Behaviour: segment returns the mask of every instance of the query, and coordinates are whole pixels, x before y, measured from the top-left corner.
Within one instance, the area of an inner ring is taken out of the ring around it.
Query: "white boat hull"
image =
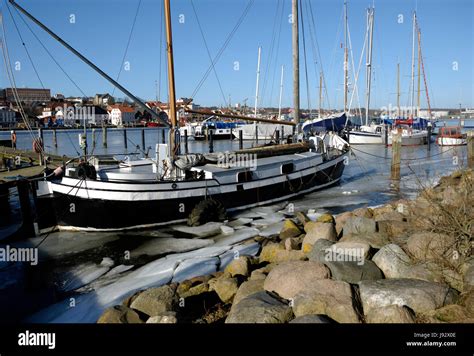
[[[437,139],[436,141],[438,145],[443,146],[456,146],[465,145],[467,144],[467,140],[463,138],[443,137],[437,137]]]
[[[349,139],[349,143],[352,145],[363,144],[384,144],[384,137],[380,134],[373,133],[359,132],[349,132],[348,135]]]

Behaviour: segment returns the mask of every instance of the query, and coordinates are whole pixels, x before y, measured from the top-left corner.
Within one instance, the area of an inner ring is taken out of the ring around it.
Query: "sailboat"
[[[371,80],[372,68],[373,36],[375,8],[367,8],[367,34],[366,71],[366,97],[365,120],[365,124],[356,129],[347,130],[348,141],[352,144],[384,144],[385,136],[386,125],[377,123],[378,122],[373,121],[369,123],[370,109]]]
[[[43,180],[37,181],[36,198],[39,228],[43,231],[53,229],[99,231],[145,228],[187,220],[190,225],[202,223],[206,219],[221,219],[226,211],[233,211],[286,200],[337,184],[342,176],[349,151],[348,143],[335,134],[309,137],[302,142],[249,149],[224,153],[179,155],[179,131],[177,126],[170,0],[164,0],[167,42],[168,84],[170,107],[169,116],[171,124],[169,132],[169,144],[157,144],[154,157],[133,161],[101,162],[100,157],[87,157],[87,146],[84,144],[84,155],[79,162],[72,162],[47,174]],[[24,14],[137,103],[146,107],[140,100],[59,37],[27,11],[11,0],[11,4]],[[295,110],[299,108],[299,86],[295,85]],[[297,0],[293,0],[293,14],[297,20]],[[293,25],[293,38],[298,36],[298,26]],[[241,164],[235,164],[235,159],[246,157]],[[293,41],[293,51],[298,51],[297,41]],[[299,64],[296,60],[294,73]]]
[[[258,124],[256,121],[252,123],[247,123],[239,125],[236,130],[242,130],[242,136],[244,140],[254,140],[259,141],[276,140],[277,135],[282,139],[293,134],[293,128],[287,125],[281,125],[278,121],[283,121],[281,115],[281,106],[283,87],[283,82],[284,68],[283,65],[281,70],[280,85],[279,108],[278,116],[274,119],[275,123],[266,123]],[[260,67],[261,61],[261,46],[258,49],[258,54],[256,78],[256,83],[255,104],[253,117],[259,117],[258,112]]]
[[[428,133],[427,126],[433,124],[419,117],[420,105],[420,83],[421,75],[420,70],[422,62],[420,38],[420,32],[417,25],[417,21],[416,12],[413,12],[413,32],[412,49],[411,82],[410,108],[411,110],[409,118],[400,118],[399,115],[393,120],[392,131],[389,132],[387,145],[392,145],[392,136],[398,132],[401,132],[401,145],[406,146],[421,145],[428,144],[431,139]],[[417,109],[415,113],[414,101],[415,89],[415,44],[418,43],[418,100]],[[427,94],[428,106],[429,104],[429,98]]]

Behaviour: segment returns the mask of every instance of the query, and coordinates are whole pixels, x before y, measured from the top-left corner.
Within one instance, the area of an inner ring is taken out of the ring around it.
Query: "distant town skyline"
[[[196,103],[205,106],[226,106],[230,102],[253,107],[255,100],[255,82],[258,46],[262,47],[259,107],[278,107],[281,65],[285,67],[282,107],[292,107],[291,25],[288,20],[291,13],[291,0],[231,0],[225,2],[214,0],[173,0],[172,9],[177,97],[192,97]],[[396,105],[396,64],[400,62],[401,80],[401,106],[408,106],[411,67],[412,13],[416,8],[421,34],[423,58],[432,108],[474,108],[474,4],[469,0],[384,0],[375,1],[375,23],[371,109],[377,110],[384,106]],[[110,0],[106,1],[46,0],[40,3],[29,0],[17,0],[21,5],[82,53],[137,96],[149,100],[167,101],[166,72],[162,23],[162,1],[140,1]],[[304,28],[300,32],[301,108],[308,108],[307,86],[304,72],[308,71],[309,107],[318,108],[320,59],[323,65],[327,94],[323,108],[342,109],[343,78],[342,19],[343,1],[301,1],[300,13]],[[60,93],[66,96],[93,96],[97,93],[109,93],[120,98],[125,96],[27,19],[24,20],[76,84],[71,82],[56,65],[14,10],[10,8],[22,37],[45,88],[50,88],[52,94]],[[348,0],[349,27],[355,71],[350,63],[351,76],[359,74],[357,85],[359,99],[354,95],[352,109],[365,106],[365,56],[360,60],[366,28],[365,10],[369,3],[361,0]],[[2,1],[2,12],[10,58],[15,70],[15,79],[18,87],[42,88],[29,60],[8,10]],[[249,3],[247,14],[215,65],[218,81],[213,70],[196,93],[197,87],[210,65],[208,50],[212,58],[217,54]],[[0,88],[11,87],[2,61],[0,79]],[[427,108],[423,78],[421,78],[421,107]],[[199,23],[206,40],[204,44]],[[128,52],[124,55],[130,37]],[[198,13],[199,25],[194,12]],[[318,46],[320,55],[314,50]]]

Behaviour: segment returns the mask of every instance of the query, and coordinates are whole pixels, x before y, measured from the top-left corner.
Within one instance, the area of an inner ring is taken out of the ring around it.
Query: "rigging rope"
[[[274,19],[272,31],[272,35],[270,45],[270,49],[267,63],[264,74],[263,75],[263,83],[262,90],[261,101],[262,107],[265,100],[265,97],[266,89],[269,77],[269,73],[272,61],[273,61],[273,54],[275,45],[276,35],[276,28],[280,3],[280,0],[278,0],[274,17]],[[276,61],[275,59],[275,63],[276,65]]]
[[[121,62],[119,71],[116,78],[116,81],[118,81],[122,72],[125,60],[128,53],[128,51],[131,41],[133,33],[137,19],[139,12],[142,0],[139,0],[135,14],[131,29],[129,35],[124,54]],[[117,87],[113,86],[112,94],[111,95],[113,96]]]
[[[318,56],[319,59],[320,71],[322,73],[323,85],[325,93],[325,97],[327,101],[328,109],[330,109],[330,102],[329,95],[327,90],[326,77],[324,73],[324,69],[318,41],[317,37],[316,28],[313,10],[312,8],[311,1],[307,0],[307,4],[309,5],[309,11],[311,16],[310,29],[310,33],[312,40],[312,45],[314,49],[314,41],[316,45],[316,52]],[[313,32],[312,33],[311,30],[311,24],[312,24]],[[314,31],[314,36],[313,38],[313,33]],[[314,50],[313,48],[313,52],[315,52]],[[323,98],[323,102],[324,104],[324,100]]]
[[[356,148],[352,146],[351,145],[351,149],[370,156],[386,160],[390,160],[393,158],[389,157],[386,157],[373,154]],[[430,155],[429,158],[436,157],[442,155],[455,149],[456,147],[454,146],[446,150],[433,155]],[[404,159],[402,158],[399,160],[404,161],[417,161],[421,159],[419,158],[406,158]]]
[[[304,61],[305,73],[306,88],[307,94],[307,98],[309,114],[309,118],[311,118],[311,110],[310,97],[310,93],[308,75],[308,67],[307,63],[306,46],[305,35],[304,24],[304,20],[303,11],[301,11],[301,19],[303,50]],[[302,1],[300,0],[300,8],[302,8]]]
[[[6,4],[7,9],[15,27],[17,33],[24,48],[28,58],[39,81],[42,88],[45,89],[45,87],[41,78],[33,61],[28,49],[19,29],[11,11],[10,7]]]
[[[202,38],[207,52],[207,54],[211,63],[212,69],[216,78],[221,94],[223,98],[224,103],[225,105],[227,101],[220,81],[214,64],[212,60],[212,57],[206,40],[204,34],[200,21],[195,8],[193,0],[191,0],[191,3],[194,14],[196,18],[197,22],[200,32]],[[231,106],[231,104],[229,101],[228,105]]]
[[[216,64],[224,51],[226,49],[232,38],[242,23],[249,11],[255,0],[249,0],[249,1],[246,7],[231,32],[228,36],[226,40],[220,49],[209,67],[191,95],[191,98],[194,98],[199,91],[206,80],[212,69],[212,66]]]
[[[42,47],[54,62],[70,81],[81,93],[84,97],[88,97],[85,93],[78,85],[69,75],[64,69],[50,52],[39,38],[31,28],[21,14],[20,14],[18,9],[14,8],[14,9],[17,13],[17,14],[25,25],[33,35],[40,44]]]
[[[274,87],[277,70],[278,68],[277,63],[277,59],[279,56],[281,33],[282,26],[284,19],[283,21],[284,15],[284,3],[282,0],[281,5],[281,14],[279,15],[280,21],[280,22],[277,39],[276,41],[277,45],[275,53],[275,63],[272,76],[272,81],[270,93],[270,98],[274,98],[273,94],[274,92]],[[272,99],[270,99],[270,106],[272,106]]]

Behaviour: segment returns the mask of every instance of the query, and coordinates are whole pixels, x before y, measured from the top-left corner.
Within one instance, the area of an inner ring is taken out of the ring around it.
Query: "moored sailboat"
[[[99,157],[87,156],[87,146],[84,144],[84,154],[78,163],[72,162],[53,172],[49,172],[43,180],[37,181],[36,196],[39,228],[43,230],[59,228],[65,230],[117,230],[143,228],[187,220],[192,224],[203,222],[201,216],[211,220],[221,218],[226,211],[243,209],[289,199],[337,184],[340,180],[349,154],[349,145],[336,134],[309,137],[302,142],[214,154],[196,154],[180,155],[179,132],[177,124],[175,92],[170,0],[164,0],[167,37],[168,75],[170,108],[169,115],[171,126],[169,130],[169,144],[157,144],[154,157],[133,161],[102,162]],[[144,105],[141,101],[85,58],[12,0],[11,3],[118,88],[124,91],[136,102]],[[297,1],[293,0],[294,15],[297,19]],[[299,96],[295,94],[295,107],[299,107]],[[296,85],[295,93],[300,89]]]

